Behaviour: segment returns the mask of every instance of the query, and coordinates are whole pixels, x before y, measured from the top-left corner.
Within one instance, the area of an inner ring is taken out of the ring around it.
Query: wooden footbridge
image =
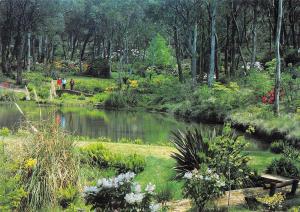
[[[65,93],[73,95],[77,95],[79,96],[83,95],[87,97],[89,97],[93,96],[93,94],[81,92],[81,91],[66,89],[58,89],[57,91],[56,89],[56,93],[59,97],[60,96]]]

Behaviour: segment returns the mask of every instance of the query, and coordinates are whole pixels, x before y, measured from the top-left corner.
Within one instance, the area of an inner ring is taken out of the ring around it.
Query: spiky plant
[[[207,162],[208,158],[210,154],[209,149],[209,144],[205,141],[204,141],[200,131],[196,128],[191,130],[187,130],[184,132],[179,130],[175,132],[172,132],[172,136],[171,141],[174,145],[178,152],[172,152],[171,157],[176,160],[176,165],[174,168],[177,173],[176,178],[183,177],[184,174],[189,171],[200,168],[201,164]]]

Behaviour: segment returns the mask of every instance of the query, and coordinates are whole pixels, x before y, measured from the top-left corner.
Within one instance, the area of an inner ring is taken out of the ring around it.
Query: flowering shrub
[[[225,186],[225,180],[224,176],[220,175],[218,175],[215,171],[210,169],[206,167],[202,167],[200,170],[196,170],[196,169],[191,172],[189,172],[185,173],[184,177],[186,180],[184,188],[184,192],[185,196],[191,198],[195,203],[198,208],[199,211],[203,211],[208,201],[219,197],[223,194]]]
[[[132,88],[137,88],[138,86],[138,81],[136,80],[129,80],[129,86]]]
[[[85,187],[84,192],[84,197],[86,201],[86,204],[91,204],[93,209],[99,209],[111,211],[117,210],[124,209],[131,211],[159,211],[159,205],[153,203],[154,195],[155,185],[149,183],[146,187],[143,192],[140,184],[133,182],[135,175],[133,172],[128,172],[124,174],[121,174],[116,177],[108,179],[107,178],[99,179],[96,186]]]
[[[256,199],[260,202],[270,210],[273,211],[277,210],[282,208],[282,205],[285,199],[284,195],[281,193],[276,193],[275,195],[271,197],[270,196],[260,197],[262,198],[258,198]]]
[[[274,104],[275,98],[275,90],[273,89],[266,94],[267,95],[262,96],[262,103],[267,104]],[[284,95],[283,91],[280,92],[280,97],[282,98]]]

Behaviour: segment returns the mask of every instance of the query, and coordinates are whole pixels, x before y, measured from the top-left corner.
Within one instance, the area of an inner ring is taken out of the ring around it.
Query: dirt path
[[[8,82],[1,82],[0,85],[0,91],[1,89],[12,92],[22,93],[26,94],[26,92],[27,94],[26,89],[16,88],[13,86],[14,85]]]

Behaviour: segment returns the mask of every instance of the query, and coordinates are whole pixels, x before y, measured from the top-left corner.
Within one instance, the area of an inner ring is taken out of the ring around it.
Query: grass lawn
[[[249,155],[250,159],[249,164],[251,168],[255,169],[260,173],[264,172],[267,166],[271,163],[273,159],[278,158],[281,156],[278,154],[274,154],[268,151],[247,151],[246,153]]]

